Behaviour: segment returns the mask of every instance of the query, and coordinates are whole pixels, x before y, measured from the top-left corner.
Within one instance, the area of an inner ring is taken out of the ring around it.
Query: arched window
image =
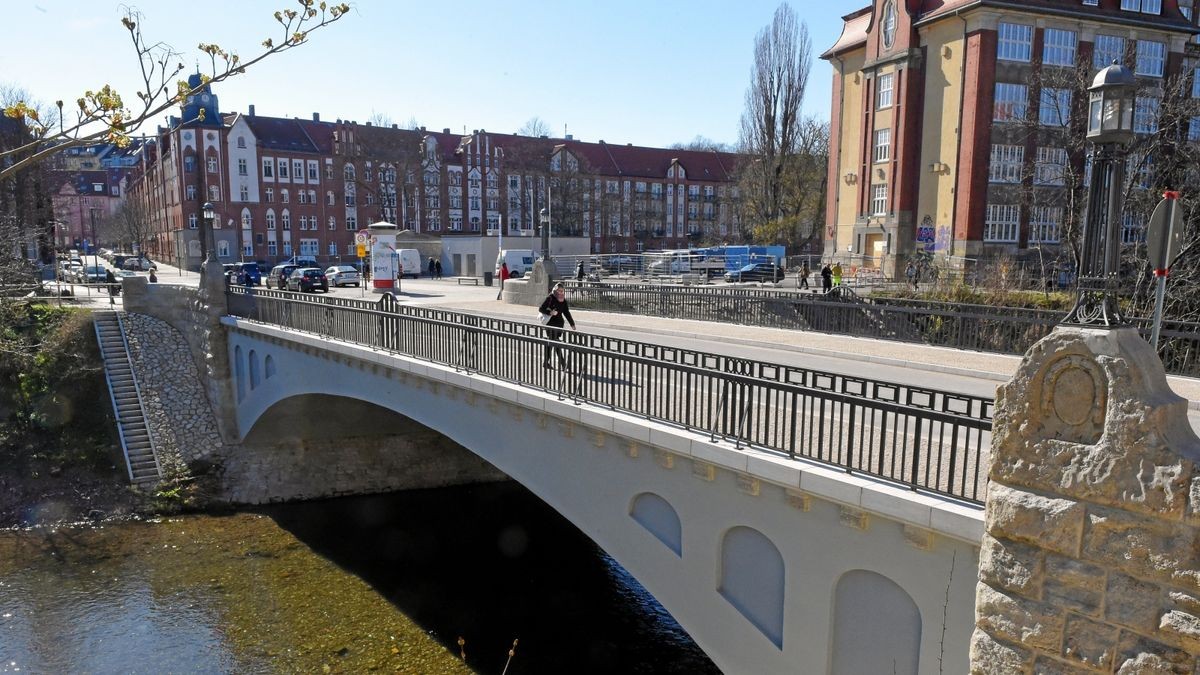
[[[219,258],[227,258],[231,257],[229,241],[223,240],[219,240],[217,243],[217,254]]]
[[[782,650],[783,644],[783,625],[785,601],[785,568],[783,558],[776,546],[762,533],[749,527],[740,526],[729,529],[721,542],[719,593],[774,644]]]
[[[245,148],[246,146],[246,142],[244,137],[240,135],[237,139],[237,147],[240,148]]]
[[[885,6],[882,14],[881,25],[881,33],[884,47],[890,49],[894,43],[897,19],[895,1],[889,1]]]
[[[282,228],[284,230],[291,230],[291,220],[289,211],[285,209],[281,214]]]
[[[241,221],[243,229],[251,229],[252,225],[252,215],[249,209],[243,208],[241,215]]]
[[[266,225],[268,230],[276,230],[276,217],[275,213],[273,209],[269,209],[265,216]]]
[[[920,612],[910,595],[893,581],[877,573],[864,570],[852,570],[842,575],[834,589],[832,675],[851,675],[861,673],[896,673],[900,675],[915,675],[919,670],[919,656],[922,628]],[[864,649],[862,645],[871,645],[871,649]]]
[[[661,496],[651,493],[641,493],[634,498],[630,511],[631,517],[678,556],[682,556],[681,541],[681,525],[679,517],[674,508]]]
[[[269,379],[275,375],[276,369],[274,361],[273,356],[269,355],[265,359],[265,379]]]
[[[344,174],[345,180],[350,181],[355,180],[355,170],[353,164],[347,164],[344,169]]]

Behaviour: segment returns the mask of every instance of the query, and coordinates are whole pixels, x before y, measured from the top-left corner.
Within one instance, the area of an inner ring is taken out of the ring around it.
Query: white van
[[[495,276],[499,278],[501,263],[506,263],[510,277],[519,278],[531,272],[534,264],[534,251],[530,249],[504,249],[499,252],[495,265]]]
[[[423,270],[422,257],[418,249],[405,248],[396,250],[404,277],[419,278]]]

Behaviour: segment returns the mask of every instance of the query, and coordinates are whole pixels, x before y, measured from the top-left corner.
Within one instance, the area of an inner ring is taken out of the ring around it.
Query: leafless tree
[[[520,136],[524,136],[533,138],[552,137],[552,131],[550,125],[539,117],[535,116],[525,122],[523,126],[514,133]]]
[[[668,147],[672,149],[702,151],[721,152],[732,152],[735,150],[727,144],[712,140],[701,135],[696,135],[691,141],[672,144]]]
[[[795,225],[796,206],[787,196],[797,190],[813,190],[815,185],[797,185],[796,160],[807,129],[812,129],[812,122],[802,119],[801,110],[811,65],[811,43],[806,24],[798,19],[788,5],[783,4],[776,10],[772,23],[758,34],[755,41],[754,63],[740,126],[739,149],[745,157],[739,176],[742,204],[743,237],[752,238],[754,227],[765,224],[777,231]]]

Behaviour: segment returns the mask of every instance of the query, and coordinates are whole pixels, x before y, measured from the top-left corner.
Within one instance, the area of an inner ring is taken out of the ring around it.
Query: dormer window
[[[894,43],[896,24],[896,10],[894,2],[889,1],[885,6],[883,11],[881,23],[881,31],[884,49],[890,49]]]

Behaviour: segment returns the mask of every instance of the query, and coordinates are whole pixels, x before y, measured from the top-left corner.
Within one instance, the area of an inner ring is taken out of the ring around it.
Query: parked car
[[[305,292],[315,292],[318,288],[327,293],[329,289],[328,281],[325,272],[318,268],[308,268],[297,268],[288,276],[286,284],[287,290]]]
[[[356,268],[349,265],[337,265],[329,267],[325,270],[325,274],[330,285],[336,287],[347,286],[352,285],[357,287],[360,283],[360,277]]]
[[[273,285],[276,289],[284,290],[287,283],[288,278],[293,271],[299,268],[299,266],[291,263],[283,263],[272,268],[265,282],[265,286],[270,289]]]
[[[738,270],[726,273],[724,277],[726,282],[748,281],[765,282],[781,282],[785,275],[783,268],[771,262],[760,262],[746,265]]]
[[[605,270],[611,273],[633,272],[637,270],[638,265],[634,258],[630,256],[621,256],[613,255],[602,258],[602,265]]]
[[[223,268],[227,283],[234,285],[246,285],[248,276],[252,285],[256,286],[262,283],[261,275],[257,264],[252,262],[224,263]]]
[[[152,261],[145,257],[132,257],[124,259],[120,269],[136,271],[145,271],[156,267]]]

